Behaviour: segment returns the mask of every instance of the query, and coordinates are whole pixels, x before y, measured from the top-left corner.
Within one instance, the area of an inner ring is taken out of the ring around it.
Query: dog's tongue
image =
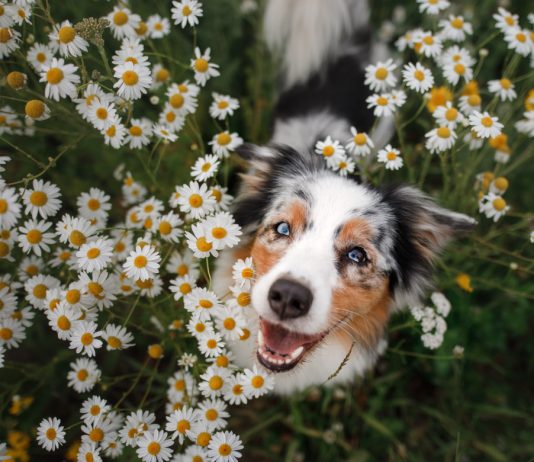
[[[279,325],[270,323],[262,319],[260,328],[262,332],[265,344],[269,349],[279,354],[288,355],[304,344],[315,341],[320,336],[302,334],[290,331]]]

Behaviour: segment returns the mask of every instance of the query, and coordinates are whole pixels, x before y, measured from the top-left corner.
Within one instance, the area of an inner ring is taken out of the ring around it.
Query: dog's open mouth
[[[260,318],[260,328],[258,332],[258,344],[257,357],[260,363],[265,367],[275,372],[280,372],[287,371],[296,366],[308,351],[309,351],[326,336],[327,332],[312,335],[304,334],[288,330],[280,325],[268,322]]]

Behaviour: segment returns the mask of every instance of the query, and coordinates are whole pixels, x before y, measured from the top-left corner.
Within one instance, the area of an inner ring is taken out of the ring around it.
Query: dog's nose
[[[296,318],[305,315],[309,310],[313,300],[313,296],[310,290],[304,285],[292,280],[286,279],[277,279],[272,285],[268,294],[268,299],[271,309],[278,315],[281,320]]]

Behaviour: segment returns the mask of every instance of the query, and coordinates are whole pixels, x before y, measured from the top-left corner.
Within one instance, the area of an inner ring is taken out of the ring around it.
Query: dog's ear
[[[278,152],[270,147],[257,145],[249,143],[244,143],[235,150],[236,154],[246,162],[246,171],[240,174],[242,181],[239,196],[244,196],[253,194],[264,188],[266,182],[267,182],[272,170],[278,156]]]
[[[393,218],[393,227],[394,232],[393,247],[394,270],[391,275],[391,286],[396,306],[400,308],[408,304],[414,305],[420,302],[420,298],[426,291],[432,283],[432,270],[434,261],[452,238],[459,234],[465,233],[473,229],[477,223],[474,219],[463,214],[454,212],[439,206],[431,199],[419,190],[408,186],[400,186],[388,190],[383,193],[383,201],[388,205]]]

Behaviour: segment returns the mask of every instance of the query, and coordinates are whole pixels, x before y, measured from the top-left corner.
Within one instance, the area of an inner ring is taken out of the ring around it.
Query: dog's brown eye
[[[367,256],[366,252],[360,247],[356,247],[352,249],[347,253],[347,257],[352,261],[359,265],[362,265],[366,263],[368,259]]]

